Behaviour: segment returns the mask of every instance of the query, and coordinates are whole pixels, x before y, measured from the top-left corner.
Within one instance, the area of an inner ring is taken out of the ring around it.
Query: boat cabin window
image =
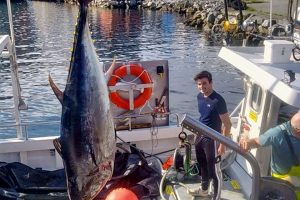
[[[251,87],[253,87],[252,91],[251,102],[251,107],[257,112],[259,112],[261,107],[262,95],[263,92],[261,87],[259,85],[255,84]]]
[[[296,14],[295,22],[298,24],[300,24],[300,7],[298,7]]]
[[[292,5],[292,11],[291,16],[296,24],[300,24],[300,5],[298,5],[299,3],[298,1],[294,1]]]

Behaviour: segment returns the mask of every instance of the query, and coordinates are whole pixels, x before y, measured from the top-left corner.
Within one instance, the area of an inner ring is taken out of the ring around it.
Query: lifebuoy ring
[[[124,78],[127,75],[133,75],[137,77],[141,80],[142,84],[147,84],[152,83],[152,81],[147,71],[142,68],[141,66],[134,64],[130,64],[128,65],[123,65],[117,69],[116,69],[108,82],[108,86],[115,86],[117,82],[118,82],[120,78]],[[120,96],[117,91],[110,91],[109,96],[112,103],[121,108],[128,110],[130,109],[130,104],[129,99],[125,99]],[[152,94],[152,87],[148,87],[143,89],[145,90],[135,98],[133,103],[134,105],[134,109],[143,106],[150,98]]]

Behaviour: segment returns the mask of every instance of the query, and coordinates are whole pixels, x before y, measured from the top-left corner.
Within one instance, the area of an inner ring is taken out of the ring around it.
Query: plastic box
[[[269,63],[285,63],[289,62],[291,56],[292,50],[294,46],[294,43],[289,41],[283,40],[265,40],[264,43],[265,46],[264,51],[264,62]]]

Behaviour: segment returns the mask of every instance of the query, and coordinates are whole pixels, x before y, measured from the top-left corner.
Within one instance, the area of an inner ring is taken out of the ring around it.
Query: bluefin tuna
[[[50,84],[54,92],[62,104],[61,127],[61,137],[53,143],[61,155],[64,165],[67,181],[67,186],[70,199],[75,200],[91,200],[98,194],[112,176],[116,144],[115,137],[114,125],[110,109],[110,104],[105,75],[103,71],[103,63],[99,63],[90,34],[88,23],[88,6],[89,0],[79,0],[79,14],[76,27],[72,54],[67,82],[63,93],[55,85],[50,76],[49,77]]]

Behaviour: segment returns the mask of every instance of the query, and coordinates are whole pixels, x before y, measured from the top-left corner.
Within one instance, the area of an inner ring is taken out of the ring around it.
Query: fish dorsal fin
[[[63,159],[62,155],[61,150],[60,138],[57,138],[53,140],[53,144],[56,150]]]
[[[57,86],[54,82],[49,72],[49,82],[50,86],[52,89],[54,93],[62,105],[63,101],[63,93]]]

